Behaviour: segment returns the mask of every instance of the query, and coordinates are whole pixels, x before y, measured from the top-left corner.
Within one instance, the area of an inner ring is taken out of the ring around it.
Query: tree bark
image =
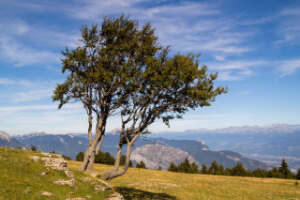
[[[87,150],[84,155],[84,158],[80,168],[79,169],[79,170],[83,170],[92,171],[95,158],[95,156],[98,154],[97,149],[99,152],[100,147],[101,147],[104,136],[105,131],[106,121],[105,119],[99,119],[97,123],[96,135],[94,139],[92,140],[91,144]]]
[[[114,178],[124,175],[127,171],[129,166],[130,160],[131,149],[134,142],[131,142],[127,144],[126,159],[125,164],[122,170],[118,171],[117,172],[116,166],[110,171],[104,171],[102,175],[102,177],[104,180],[108,180],[109,181]],[[119,166],[120,159],[118,160],[118,164]],[[118,152],[119,154],[119,151]]]

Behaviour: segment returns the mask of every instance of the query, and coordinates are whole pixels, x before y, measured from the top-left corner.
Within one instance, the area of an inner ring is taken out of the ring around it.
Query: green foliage
[[[299,167],[296,177],[297,180],[300,180],[300,169]]]
[[[170,167],[169,165],[168,171],[176,172],[187,173],[199,173],[198,166],[194,161],[191,165],[190,163],[188,159],[189,158],[185,158],[185,160],[177,166],[173,163],[175,162],[171,162]]]
[[[252,172],[253,176],[256,177],[267,178],[268,176],[268,172],[267,171],[263,169],[258,168]]]
[[[98,163],[110,165],[114,165],[115,161],[115,158],[111,156],[108,152],[104,153],[100,151],[99,151],[98,155],[95,156],[95,163]]]
[[[79,152],[76,156],[76,161],[83,161],[84,157],[84,153],[83,152]]]
[[[219,168],[218,163],[214,160],[211,164],[211,165],[208,170],[208,174],[216,175],[219,174]]]
[[[31,151],[37,151],[36,147],[34,146],[32,146],[30,147]]]
[[[279,166],[279,171],[283,176],[286,180],[291,173],[289,169],[288,170],[288,166],[285,160],[286,159],[283,159],[280,168]]]
[[[160,165],[157,169],[157,170],[162,171],[162,167]]]
[[[203,163],[200,173],[203,174],[207,174],[207,166],[204,164]]]
[[[141,162],[136,164],[136,168],[141,168],[146,169],[146,166],[144,162],[143,161],[139,161]]]
[[[62,157],[66,160],[73,160],[71,158],[63,154],[62,153]]]
[[[169,167],[168,170],[169,171],[174,172],[178,172],[178,168],[177,167],[174,163],[175,162],[171,162]]]
[[[232,174],[230,175],[235,176],[246,176],[247,173],[245,169],[244,168],[241,163],[237,163],[237,165],[233,168],[232,169]]]

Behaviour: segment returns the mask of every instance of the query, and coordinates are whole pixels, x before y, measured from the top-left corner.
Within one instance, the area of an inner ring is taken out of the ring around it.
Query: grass
[[[148,199],[175,200],[190,200],[199,199],[203,200],[234,199],[242,200],[271,199],[300,200],[300,185],[296,185],[294,180],[252,178],[242,177],[217,176],[174,173],[170,172],[130,168],[124,176],[114,179],[110,183],[114,188],[113,190],[122,194],[126,199],[133,200]],[[69,179],[63,172],[50,169],[48,176],[40,176],[40,173],[47,171],[42,161],[36,163],[28,158],[35,153],[28,151],[16,150],[0,147],[0,200],[21,199],[63,199],[79,197],[90,199],[103,199],[114,191],[95,191],[91,184],[81,182],[80,178],[87,177],[83,172],[77,171],[81,163],[74,161],[68,161],[68,168],[75,173],[77,189],[69,186],[60,186],[53,184],[53,181],[60,179]],[[94,171],[100,174],[105,170],[109,170],[113,166],[95,164]],[[40,194],[44,191],[54,193],[55,197],[46,197]]]
[[[276,199],[293,200],[300,200],[300,186],[295,185],[296,180],[275,179],[243,177],[221,176],[187,174],[161,171],[130,168],[124,176],[114,179],[110,183],[114,188],[114,189],[123,195],[127,199],[140,199],[185,200],[192,200],[196,199],[203,200],[230,200],[234,199],[243,200]],[[109,170],[113,166],[95,164],[94,171],[100,174],[105,170]],[[70,169],[78,169],[81,163],[74,161],[69,162]]]
[[[55,199],[59,200],[63,199],[79,197],[85,198],[89,196],[93,199],[104,199],[112,191],[101,192],[103,191],[95,191],[92,185],[80,181],[79,179],[87,176],[82,172],[74,171],[75,179],[77,188],[68,186],[67,185],[61,186],[54,184],[53,182],[59,179],[63,179],[70,180],[63,171],[60,171],[49,169],[49,174],[45,176],[41,176],[40,174],[47,171],[47,169],[44,165],[43,161],[35,162],[30,159],[30,156],[39,155],[29,151],[17,150],[0,147],[0,200],[23,200],[42,199],[40,200],[49,199]],[[54,197],[48,197],[41,194],[46,191],[55,195]]]

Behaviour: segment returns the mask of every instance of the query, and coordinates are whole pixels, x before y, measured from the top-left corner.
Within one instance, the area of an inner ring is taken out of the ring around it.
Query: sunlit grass
[[[254,178],[244,177],[217,176],[194,174],[185,174],[153,170],[129,168],[128,172],[123,176],[113,179],[110,183],[114,188],[113,190],[122,194],[125,198],[130,200],[149,199],[191,200],[196,199],[206,200],[231,199],[245,200],[262,199],[279,199],[300,200],[300,185],[296,186],[295,180],[273,179]],[[75,173],[77,189],[69,186],[60,186],[53,184],[53,181],[60,179],[69,179],[63,172],[49,169],[49,175],[43,177],[39,174],[47,170],[42,161],[36,163],[28,158],[35,154],[29,151],[15,150],[0,147],[0,200],[7,200],[14,199],[19,200],[28,199],[64,199],[77,197],[81,197],[89,199],[105,199],[106,196],[114,191],[95,191],[93,185],[86,183],[80,181],[80,178],[88,176],[82,172],[77,170],[81,163],[74,161],[68,161],[68,168]],[[96,173],[100,174],[105,170],[109,170],[113,166],[95,164],[94,169]],[[46,197],[40,194],[44,191],[54,193],[55,197]]]
[[[138,199],[142,196],[138,194],[139,198],[135,198],[135,191],[144,191],[146,196],[142,199],[151,199],[151,195],[154,196],[159,192],[158,199],[184,199],[188,200],[195,199],[207,200],[228,199],[250,200],[257,199],[286,199],[293,200],[300,199],[300,186],[295,185],[296,180],[275,179],[244,177],[220,176],[193,174],[187,174],[161,171],[130,168],[125,175],[112,180],[110,184],[117,188],[123,188],[122,192],[130,191],[129,188],[133,188],[132,193],[127,195],[127,197],[131,195],[131,199]],[[112,168],[112,166],[103,165],[99,164],[95,164],[94,171],[100,174],[105,170]],[[69,166],[74,169],[79,168],[80,162],[70,161]]]
[[[60,186],[53,183],[55,181],[59,179],[69,179],[62,170],[60,171],[49,169],[49,174],[45,176],[39,175],[43,172],[47,171],[47,170],[42,161],[36,163],[29,158],[35,154],[33,152],[20,150],[16,150],[0,147],[0,200],[23,200],[42,199],[40,200],[49,199],[64,199],[78,197],[84,197],[89,196],[93,199],[104,199],[110,192],[95,191],[92,185],[81,182],[79,178],[87,176],[82,172],[75,171],[76,188],[68,186]],[[52,197],[46,197],[41,194],[46,191],[55,195]]]

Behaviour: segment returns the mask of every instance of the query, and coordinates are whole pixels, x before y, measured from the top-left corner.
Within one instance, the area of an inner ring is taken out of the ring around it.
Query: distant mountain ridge
[[[5,132],[0,130],[0,146],[12,147],[13,148],[23,147],[23,144],[22,144],[14,138],[9,135],[9,134]]]
[[[138,149],[149,148],[149,144],[151,147],[151,152],[159,152],[159,148],[170,149],[175,148],[174,152],[181,151],[185,152],[196,161],[200,164],[205,164],[209,166],[215,159],[219,165],[230,168],[234,167],[238,162],[242,163],[245,168],[252,170],[259,168],[267,169],[275,163],[266,160],[269,165],[259,161],[253,157],[246,151],[238,151],[240,150],[251,149],[262,146],[258,144],[254,146],[251,142],[258,136],[264,137],[264,141],[268,141],[270,137],[277,140],[276,137],[280,137],[282,142],[282,137],[292,133],[280,134],[259,134],[256,132],[253,134],[246,134],[245,131],[242,135],[232,131],[224,131],[220,133],[208,133],[200,132],[200,134],[194,130],[190,132],[187,131],[179,133],[170,133],[161,135],[157,134],[151,134],[146,138],[139,138],[136,142],[132,150],[136,162],[142,157],[151,161],[153,168],[157,167],[165,162],[159,159],[155,163],[151,157],[155,158],[155,153],[149,154],[149,158],[137,151],[134,150]],[[83,134],[75,133],[63,135],[53,135],[42,132],[30,132],[32,133],[14,137],[26,146],[33,145],[46,152],[56,151],[58,153],[64,154],[74,159],[80,151],[84,152],[88,146],[88,134]],[[101,151],[108,152],[112,155],[115,156],[117,148],[117,142],[119,138],[118,134],[121,129],[116,129],[111,132],[106,133]],[[297,131],[299,126],[293,126],[293,127],[282,125],[275,125],[270,128],[276,129],[286,127],[290,130]],[[245,127],[236,128],[233,130],[245,130],[249,131],[251,128],[258,130],[258,127]],[[177,159],[177,153],[172,154],[172,150],[166,150],[166,155],[172,155],[172,158]],[[261,157],[257,156],[258,160],[262,161]],[[189,141],[180,137],[189,138]],[[250,159],[246,157],[254,158],[255,160]],[[297,139],[293,141],[297,143]],[[235,152],[241,152],[242,154]]]

